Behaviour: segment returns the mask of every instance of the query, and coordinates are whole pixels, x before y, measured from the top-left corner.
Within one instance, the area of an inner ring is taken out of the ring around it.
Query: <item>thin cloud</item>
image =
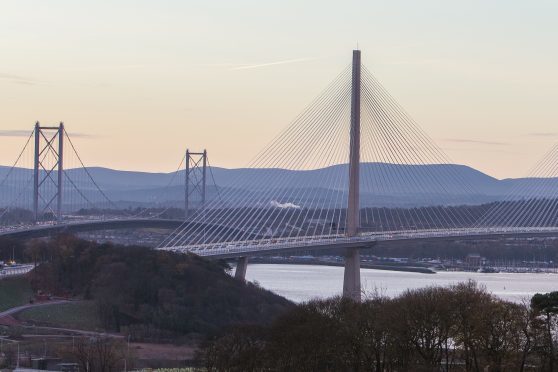
[[[0,130],[0,137],[27,137],[31,135],[32,131],[33,130]],[[75,138],[79,137],[80,138],[96,138],[97,136],[84,133],[75,133],[71,132],[69,133],[70,137]]]
[[[539,137],[554,137],[558,136],[558,133],[556,132],[533,132],[527,134],[528,136]]]
[[[67,134],[71,137],[88,138],[98,138],[102,136],[96,135],[95,135],[84,133],[74,132],[70,132]]]
[[[259,68],[272,66],[279,65],[295,63],[308,61],[312,59],[306,58],[301,58],[299,59],[294,59],[279,61],[266,63],[258,64],[247,65],[243,65],[236,67],[230,69],[232,70],[242,70]]]
[[[476,148],[474,149],[470,147],[461,148],[457,147],[447,147],[443,146],[445,147],[441,147],[442,150],[448,152],[462,152],[466,154],[468,154],[472,151],[477,151],[485,153],[494,153],[509,154],[516,155],[519,153],[518,152],[514,150],[504,149],[503,147],[499,146],[494,147]]]
[[[0,137],[26,137],[30,135],[32,131],[18,130],[0,130]]]
[[[503,146],[508,145],[508,143],[491,141],[478,140],[470,139],[454,139],[451,138],[443,140],[447,142],[460,143],[478,144],[485,145],[490,145]]]
[[[387,64],[394,65],[418,65],[435,66],[440,65],[444,63],[442,60],[438,59],[416,59],[412,60],[399,60],[393,61]]]
[[[24,85],[35,85],[39,83],[38,81],[31,78],[21,76],[12,74],[0,73],[0,80],[2,80],[17,84]]]
[[[424,47],[425,45],[425,43],[421,42],[417,42],[413,43],[399,44],[389,46],[385,49],[400,50],[407,49]]]

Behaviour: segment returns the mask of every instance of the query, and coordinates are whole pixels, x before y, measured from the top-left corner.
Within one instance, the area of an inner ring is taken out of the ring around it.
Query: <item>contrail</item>
[[[250,65],[246,65],[238,67],[233,68],[230,70],[238,70],[251,69],[270,66],[277,65],[293,63],[307,61],[311,59],[307,58],[301,58],[299,59],[295,59],[280,61],[267,63]]]
[[[481,140],[467,139],[447,138],[449,139],[445,139],[445,141],[459,143],[470,143],[486,145],[508,145],[508,143],[500,142],[487,141]]]

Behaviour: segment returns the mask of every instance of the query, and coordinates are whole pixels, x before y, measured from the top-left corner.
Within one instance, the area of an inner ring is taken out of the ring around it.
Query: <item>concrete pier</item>
[[[356,301],[361,301],[361,291],[360,268],[360,256],[358,248],[351,248],[346,251],[344,271],[343,293],[343,297],[350,298]]]
[[[245,281],[246,271],[247,271],[248,257],[240,257],[238,260],[235,272],[234,278],[238,280]]]

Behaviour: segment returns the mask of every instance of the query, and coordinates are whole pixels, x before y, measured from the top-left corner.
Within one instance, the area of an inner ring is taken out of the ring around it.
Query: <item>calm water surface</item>
[[[537,292],[548,292],[558,290],[558,274],[481,273],[457,272],[439,272],[435,274],[427,274],[366,269],[361,269],[361,276],[363,291],[372,292],[376,290],[383,295],[396,296],[407,289],[424,287],[434,285],[448,285],[472,279],[483,285],[492,293],[504,299],[517,302],[528,299]],[[270,264],[253,264],[248,266],[246,279],[250,281],[256,281],[263,287],[279,294],[295,302],[300,302],[316,298],[323,298],[340,294],[342,290],[343,268],[339,267],[304,265]]]

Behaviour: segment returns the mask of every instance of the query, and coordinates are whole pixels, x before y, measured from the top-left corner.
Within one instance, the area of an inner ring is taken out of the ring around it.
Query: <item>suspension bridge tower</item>
[[[187,148],[185,158],[185,190],[184,199],[185,219],[190,218],[190,211],[194,193],[199,193],[200,203],[200,209],[204,208],[206,200],[206,188],[207,166],[208,163],[207,158],[207,150],[203,150],[203,152],[192,152]]]
[[[348,194],[348,201],[346,223],[346,234],[349,238],[358,235],[360,224],[359,214],[360,214],[359,192],[360,172],[360,127],[361,105],[361,54],[360,50],[353,50],[352,71],[351,102],[350,131],[349,177]],[[359,302],[361,298],[360,263],[360,257],[359,248],[350,248],[346,250],[345,261],[343,291],[343,297],[349,298]]]
[[[62,223],[63,191],[63,174],[64,126],[62,122],[57,126],[41,126],[39,122],[36,122],[34,132],[34,156],[33,179],[33,214],[35,222],[39,221],[42,214],[46,212],[54,214],[58,223]]]

